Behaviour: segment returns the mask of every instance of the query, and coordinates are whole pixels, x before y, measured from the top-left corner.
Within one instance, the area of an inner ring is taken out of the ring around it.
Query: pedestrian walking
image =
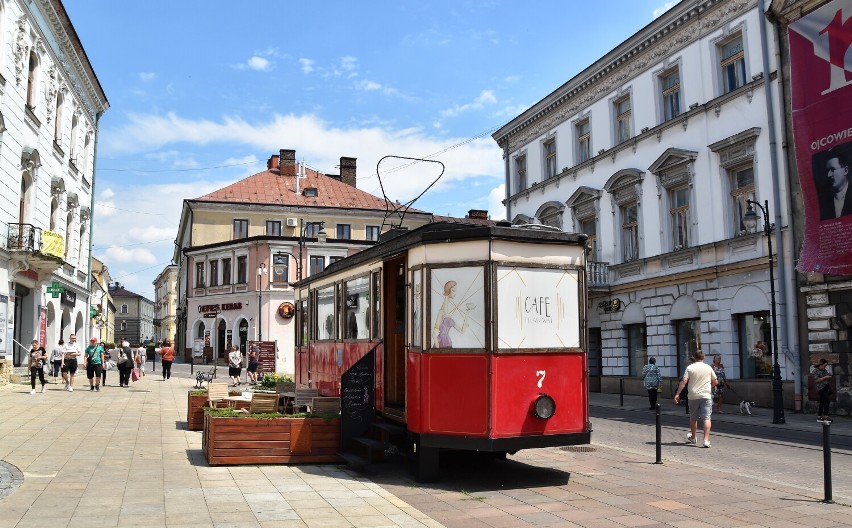
[[[132,357],[133,353],[129,343],[125,339],[121,343],[121,347],[118,352],[117,366],[119,371],[119,375],[120,387],[124,388],[129,387],[130,377],[134,365]]]
[[[817,422],[830,424],[832,420],[829,414],[830,396],[832,395],[832,391],[830,383],[831,375],[828,370],[828,362],[825,358],[821,358],[816,366],[812,367],[811,372],[818,395],[818,415]]]
[[[110,370],[111,360],[112,358],[111,353],[104,345],[104,343],[99,343],[103,351],[103,359],[102,372],[101,385],[106,387],[107,370]]]
[[[90,345],[86,347],[84,354],[84,359],[87,376],[90,386],[90,391],[100,391],[100,384],[103,366],[103,348],[97,342],[97,338],[93,337],[90,340]]]
[[[175,357],[175,350],[171,346],[171,342],[166,340],[160,350],[161,358],[161,362],[163,373],[163,380],[167,380],[170,379],[171,371],[171,367]]]
[[[60,339],[57,344],[52,350],[50,356],[50,363],[52,367],[52,376],[54,379],[54,383],[58,383],[58,378],[60,374],[63,354],[64,340]]]
[[[68,343],[64,345],[61,369],[66,391],[73,392],[73,384],[75,375],[78,368],[78,358],[81,354],[80,349],[76,341],[76,334],[70,334]]]
[[[237,386],[240,385],[240,378],[242,367],[242,355],[238,348],[231,346],[228,357],[229,361],[229,375],[233,382],[233,386]]]
[[[46,383],[44,370],[48,360],[48,356],[46,350],[40,345],[38,340],[32,340],[32,346],[29,355],[28,365],[30,372],[32,395],[36,394],[36,376],[38,376],[41,384],[41,393],[45,392]]]
[[[145,376],[145,371],[146,349],[144,343],[140,343],[134,352],[134,356],[133,360],[138,370],[140,376]]]
[[[644,386],[648,393],[649,402],[651,410],[655,410],[657,402],[658,395],[662,388],[662,379],[659,368],[656,364],[656,359],[652,357],[648,359],[648,364],[643,367]]]
[[[248,375],[250,379],[250,383],[253,385],[256,385],[258,381],[258,369],[259,365],[257,352],[253,347],[249,354],[247,370]]]
[[[719,413],[724,413],[723,408],[725,390],[730,387],[727,381],[724,365],[722,363],[720,355],[714,355],[713,362],[711,367],[716,375],[718,384],[713,388],[713,400],[717,405],[716,411]]]
[[[703,423],[703,432],[704,436],[703,447],[707,448],[711,447],[710,438],[712,407],[712,393],[717,384],[716,374],[711,367],[704,362],[704,353],[700,350],[691,352],[690,359],[691,363],[685,370],[674,399],[675,404],[679,404],[680,393],[683,388],[687,387],[687,396],[691,404],[690,415],[690,432],[686,437],[688,443],[696,444],[697,423],[700,419]]]

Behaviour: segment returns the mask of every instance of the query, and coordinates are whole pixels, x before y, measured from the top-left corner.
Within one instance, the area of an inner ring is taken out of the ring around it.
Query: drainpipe
[[[778,165],[778,146],[776,136],[776,128],[769,60],[768,39],[766,25],[769,21],[766,16],[765,0],[759,0],[759,25],[761,40],[761,49],[764,74],[764,84],[767,113],[771,170],[773,182],[772,191],[774,206],[775,239],[778,258],[777,263],[779,288],[782,293],[782,303],[781,318],[785,321],[786,331],[782,336],[781,352],[784,352],[785,362],[788,366],[788,372],[792,371],[794,386],[794,404],[796,412],[801,410],[801,376],[790,369],[790,355],[793,356],[792,367],[797,370],[800,365],[798,347],[790,349],[790,343],[798,343],[796,336],[797,326],[795,321],[796,317],[792,310],[796,305],[792,300],[792,293],[789,287],[788,278],[787,262],[792,262],[792,257],[782,235],[781,195]],[[778,78],[779,86],[782,81],[781,70],[779,65]],[[792,210],[788,201],[787,210]]]

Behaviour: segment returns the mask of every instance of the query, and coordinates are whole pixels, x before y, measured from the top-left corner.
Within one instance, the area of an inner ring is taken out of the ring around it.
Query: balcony
[[[30,224],[18,223],[9,224],[7,242],[7,248],[11,253],[19,271],[32,271],[42,275],[49,275],[64,265],[64,237],[54,232],[41,229]]]
[[[587,261],[587,284],[589,289],[596,290],[608,290],[610,285],[609,278],[609,263],[605,262]]]

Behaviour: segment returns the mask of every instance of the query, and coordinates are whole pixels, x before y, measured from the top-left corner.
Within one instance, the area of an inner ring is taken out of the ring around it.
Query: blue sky
[[[64,4],[111,105],[101,121],[95,182],[94,254],[105,262],[115,280],[153,300],[152,280],[170,262],[183,199],[198,197],[264,169],[267,158],[282,148],[297,150],[297,158],[324,172],[336,173],[340,156],[358,157],[358,188],[381,196],[375,165],[382,156],[433,157],[447,164],[443,178],[414,207],[438,214],[462,216],[471,208],[487,209],[494,219],[503,218],[503,159],[490,134],[637,31],[674,2],[642,0],[507,2],[497,0],[413,2],[307,2],[164,0],[133,2],[109,0],[64,0]],[[386,162],[380,167],[388,197],[404,202],[416,196],[436,175],[433,164],[398,169]]]

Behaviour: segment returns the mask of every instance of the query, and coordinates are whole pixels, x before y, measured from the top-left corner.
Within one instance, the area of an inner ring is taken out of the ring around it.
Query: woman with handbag
[[[833,419],[828,415],[829,411],[830,397],[832,393],[830,382],[831,376],[827,368],[828,362],[825,358],[821,358],[817,365],[812,368],[811,374],[814,379],[815,387],[818,393],[819,400],[818,407],[818,415],[817,422],[822,423],[831,423]]]
[[[229,353],[229,375],[233,382],[233,386],[237,386],[240,385],[240,378],[242,367],[242,355],[238,348],[232,346]]]
[[[36,394],[36,378],[38,375],[41,385],[41,393],[44,393],[46,389],[46,384],[44,368],[48,360],[48,356],[46,350],[40,346],[38,340],[32,340],[32,347],[29,354],[29,364],[31,383],[31,394]]]
[[[662,379],[659,368],[656,364],[656,359],[652,357],[648,359],[648,364],[644,366],[643,371],[644,378],[643,383],[648,393],[649,402],[651,411],[656,409],[656,407],[658,394],[662,386]]]

